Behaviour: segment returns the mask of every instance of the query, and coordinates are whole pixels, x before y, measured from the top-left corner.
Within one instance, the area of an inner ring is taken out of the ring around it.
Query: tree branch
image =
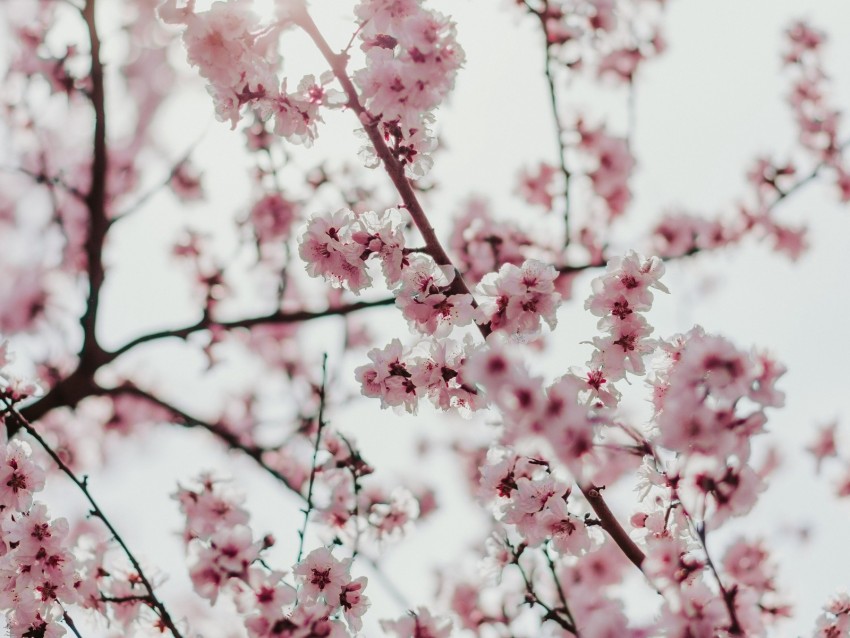
[[[167,338],[177,338],[184,339],[194,333],[210,329],[217,328],[228,330],[239,328],[250,328],[254,326],[297,323],[333,316],[344,316],[360,310],[391,305],[395,303],[395,298],[391,297],[370,301],[363,301],[341,306],[332,307],[322,311],[296,311],[292,312],[276,311],[267,315],[246,318],[230,321],[216,321],[206,316],[194,324],[180,328],[164,330],[148,334],[135,338],[113,351],[106,353],[105,358],[110,361],[144,343]]]
[[[322,366],[322,378],[321,385],[319,389],[319,406],[316,438],[313,451],[306,501],[306,505],[304,509],[304,520],[302,528],[299,531],[299,544],[296,563],[300,563],[302,558],[305,538],[310,516],[313,510],[313,488],[315,483],[317,460],[321,442],[321,436],[325,425],[324,416],[326,393],[327,371],[327,354],[325,353],[323,357]]]
[[[100,293],[105,277],[104,265],[102,260],[104,243],[109,225],[106,212],[108,158],[106,139],[106,116],[103,66],[100,57],[100,42],[95,21],[96,0],[86,0],[82,13],[88,30],[91,52],[91,62],[90,75],[92,84],[90,96],[95,114],[95,122],[90,187],[85,199],[89,214],[88,232],[85,245],[89,283],[89,292],[85,311],[81,319],[83,331],[83,343],[80,355],[81,361],[100,362],[102,351],[96,339],[96,324],[98,312]]]
[[[621,525],[603,498],[598,487],[585,485],[578,486],[600,520],[600,525],[620,548],[628,559],[640,570],[646,555],[635,543]]]

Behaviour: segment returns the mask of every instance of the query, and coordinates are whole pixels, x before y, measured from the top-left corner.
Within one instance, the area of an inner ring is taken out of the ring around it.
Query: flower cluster
[[[291,201],[278,192],[272,192],[264,195],[255,202],[250,210],[248,218],[251,224],[258,243],[262,245],[283,242],[289,238],[292,227],[298,217],[298,207],[296,203]]]
[[[539,459],[524,457],[503,450],[491,452],[488,462],[482,469],[481,492],[486,501],[496,500],[501,522],[512,525],[528,547],[537,547],[547,540],[558,553],[575,556],[583,554],[590,548],[591,540],[586,526],[582,519],[568,510],[570,489],[567,484],[553,477],[547,462]]]
[[[430,169],[431,161],[427,154],[435,143],[429,130],[432,114],[453,87],[456,73],[464,61],[464,52],[456,40],[454,23],[444,16],[423,7],[420,0],[362,0],[355,9],[360,25],[361,48],[366,52],[366,66],[353,74],[366,107],[375,122],[363,122],[367,125],[378,125],[396,158],[406,167],[409,176],[421,176]],[[376,165],[374,157],[369,163]]]
[[[687,334],[661,343],[665,362],[652,380],[659,445],[679,453],[668,474],[675,485],[680,497],[694,515],[717,526],[730,517],[748,512],[762,487],[762,477],[750,466],[751,436],[763,432],[766,419],[764,408],[782,406],[784,395],[774,387],[785,369],[766,354],[741,352],[723,338],[705,334],[701,329],[696,328]]]
[[[504,444],[510,445],[529,437],[544,441],[554,456],[568,467],[575,477],[585,476],[585,466],[593,455],[594,438],[602,419],[594,406],[589,406],[589,395],[592,389],[585,381],[572,374],[567,374],[547,386],[542,378],[531,374],[523,363],[509,349],[501,347],[495,337],[488,339],[488,347],[477,352],[470,358],[468,376],[486,391],[486,399],[501,412],[504,423],[504,431],[501,439]]]
[[[850,634],[850,597],[846,594],[838,595],[824,607],[824,613],[819,617],[813,638],[827,638],[844,636]]]
[[[455,269],[451,266],[438,266],[430,257],[417,256],[409,260],[409,264],[404,268],[399,286],[395,291],[396,303],[403,315],[418,332],[439,337],[447,336],[455,326],[469,325],[474,319],[473,299],[470,294],[452,294],[452,285],[456,275]]]
[[[80,568],[68,542],[69,526],[65,519],[51,519],[44,504],[33,502],[33,495],[44,488],[45,471],[32,460],[29,446],[19,441],[6,442],[4,435],[0,448],[0,527],[3,533],[0,561],[0,594],[6,614],[6,623],[13,636],[41,635],[60,636],[66,632],[60,624],[62,617],[62,605],[83,603]]]
[[[433,616],[430,611],[423,607],[419,607],[415,612],[411,611],[409,615],[393,621],[381,620],[381,628],[395,638],[448,638],[451,634],[452,624],[450,619],[438,616]]]
[[[471,200],[466,206],[466,210],[455,222],[450,242],[451,247],[456,257],[458,267],[468,282],[477,283],[487,274],[495,271],[504,264],[521,265],[526,258],[529,248],[534,247],[535,242],[524,230],[511,221],[498,221],[492,215],[486,202],[481,200]]]
[[[827,35],[803,21],[798,21],[787,30],[787,50],[783,58],[784,63],[794,74],[792,89],[788,98],[799,130],[799,138],[803,147],[815,156],[818,161],[833,169],[841,201],[850,202],[850,166],[844,161],[838,136],[841,119],[841,111],[827,103],[829,77],[822,65],[822,50]]]
[[[376,255],[381,263],[388,285],[392,286],[401,280],[402,267],[409,262],[404,251],[405,241],[396,210],[390,209],[380,214],[370,212],[358,217],[349,209],[342,209],[331,215],[314,215],[308,221],[307,227],[300,240],[299,254],[307,264],[307,272],[314,277],[321,276],[339,286],[345,286],[355,293],[371,285],[371,278],[367,271],[366,262],[371,255]]]
[[[652,246],[654,254],[664,258],[680,257],[700,250],[715,249],[729,244],[740,239],[743,233],[743,228],[737,228],[730,223],[719,219],[708,219],[684,212],[670,212],[662,217],[652,230]]]
[[[562,296],[555,290],[555,284],[558,274],[554,267],[529,258],[519,267],[512,264],[504,264],[497,273],[492,273],[484,277],[478,286],[481,300],[477,321],[482,324],[487,323],[493,331],[500,331],[508,334],[529,335],[539,332],[541,320],[547,323],[550,329],[554,329],[557,322],[556,312]]]
[[[316,126],[321,120],[320,108],[340,104],[340,94],[324,87],[333,77],[326,73],[319,82],[312,76],[304,76],[293,93],[287,92],[287,81],[278,79],[281,60],[277,48],[281,27],[263,25],[252,9],[252,0],[215,1],[207,11],[195,11],[195,0],[188,0],[185,6],[179,7],[177,0],[166,0],[159,8],[160,18],[168,24],[185,26],[183,37],[189,63],[198,68],[213,99],[218,120],[229,121],[234,129],[242,117],[243,107],[248,107],[263,119],[274,118],[274,132],[294,143],[311,144],[317,133]]]
[[[632,83],[641,63],[663,52],[667,45],[659,30],[664,0],[550,0],[542,2],[528,2],[523,5],[541,20],[548,44],[559,61],[575,72],[586,68],[593,75],[613,79],[622,83]]]
[[[593,375],[598,376],[597,383],[622,379],[629,373],[641,375],[645,372],[644,357],[654,350],[655,342],[648,337],[653,330],[641,313],[648,311],[651,307],[653,299],[651,288],[667,292],[667,288],[659,281],[664,273],[664,263],[658,257],[644,258],[631,250],[625,257],[610,260],[605,274],[593,280],[592,285],[593,294],[585,301],[585,308],[600,318],[599,327],[609,333],[604,337],[595,337],[592,342],[595,350],[589,363]]]
[[[532,205],[538,205],[548,212],[552,210],[555,196],[555,178],[558,172],[554,166],[542,162],[533,173],[529,168],[525,170],[520,174],[519,193],[526,202]]]
[[[411,350],[404,348],[397,338],[382,349],[375,348],[368,352],[371,363],[361,366],[354,371],[364,396],[380,398],[382,407],[402,406],[409,412],[415,412],[420,397],[427,396],[439,409],[448,410],[455,408],[474,410],[482,407],[483,401],[476,386],[466,379],[466,362],[471,346],[467,343],[460,344],[448,339],[430,343],[430,351],[427,356],[415,356]]]
[[[274,544],[270,536],[254,543],[248,523],[248,515],[237,496],[225,493],[210,476],[201,476],[198,489],[179,488],[176,496],[186,517],[185,538],[195,553],[195,562],[191,569],[192,582],[200,595],[214,602],[221,592],[231,594],[244,618],[249,638],[269,638],[286,635],[297,636],[317,635],[344,638],[362,629],[362,617],[369,605],[364,593],[366,577],[351,578],[351,559],[339,560],[325,546],[314,550],[293,568],[294,584],[286,581],[286,572],[272,570],[259,560],[261,552]]]

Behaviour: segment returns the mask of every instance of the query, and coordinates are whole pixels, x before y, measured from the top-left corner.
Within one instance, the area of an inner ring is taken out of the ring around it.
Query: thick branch
[[[95,114],[95,123],[90,187],[85,199],[89,214],[88,233],[85,246],[86,252],[89,283],[89,291],[86,308],[81,320],[83,331],[83,344],[81,352],[81,360],[99,360],[102,353],[97,341],[95,333],[100,293],[105,277],[102,255],[107,231],[109,226],[106,211],[106,184],[108,167],[106,137],[106,119],[103,65],[100,59],[100,41],[95,22],[95,12],[96,0],[87,0],[83,9],[83,13],[89,36],[91,52],[91,99]]]
[[[600,524],[633,564],[640,569],[645,557],[642,551],[628,535],[604,500],[598,488],[591,486],[580,486],[580,489],[600,520]]]

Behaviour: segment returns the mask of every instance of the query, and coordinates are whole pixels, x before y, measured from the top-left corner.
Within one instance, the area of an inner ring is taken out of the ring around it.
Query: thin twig
[[[306,505],[304,509],[304,522],[302,527],[299,531],[299,544],[296,563],[300,563],[303,553],[304,543],[310,515],[314,509],[313,498],[313,490],[317,469],[317,460],[320,447],[322,431],[325,425],[324,418],[324,414],[326,395],[327,371],[327,353],[323,354],[322,369],[322,378],[321,385],[319,389],[319,404],[316,439],[313,451],[310,474],[306,499]]]
[[[156,611],[163,625],[169,629],[175,638],[182,638],[181,634],[176,627],[167,609],[154,592],[154,588],[135,556],[92,496],[88,488],[88,477],[80,479],[22,415],[15,408],[13,403],[7,399],[2,398],[6,408],[3,412],[18,421],[19,427],[36,440],[64,474],[77,486],[91,506],[90,514],[101,521],[124,552],[140,579],[147,592],[147,604]]]
[[[140,209],[155,195],[168,185],[204,138],[205,132],[195,140],[173,165],[166,177],[149,190],[139,196],[137,200],[130,205],[120,213],[111,218],[108,223],[112,225],[119,221],[124,219]]]
[[[347,437],[340,433],[336,434],[345,444],[349,451],[351,461],[348,467],[352,478],[354,502],[354,506],[350,512],[355,523],[355,536],[352,551],[352,558],[356,558],[359,552],[359,548],[361,536],[359,497],[361,491],[359,467],[359,464],[364,462]]]
[[[118,387],[109,389],[100,388],[94,394],[109,396],[118,396],[125,394],[142,398],[170,413],[173,418],[186,428],[197,428],[205,430],[219,439],[230,449],[238,450],[251,458],[264,470],[285,486],[290,491],[304,500],[304,496],[282,473],[268,465],[263,459],[263,456],[268,450],[243,443],[238,436],[221,425],[208,422],[189,414],[177,407],[132,384],[124,384]]]
[[[545,557],[562,606],[565,613],[575,628],[576,624],[575,619],[573,616],[568,605],[563,587],[557,572],[556,566],[554,561],[549,553],[548,546],[544,546],[543,551]],[[574,632],[577,638],[581,638],[577,629]]]
[[[553,66],[552,45],[549,40],[549,32],[545,13],[532,7],[529,3],[525,1],[525,5],[530,13],[538,18],[545,41],[545,60],[544,69],[548,88],[550,105],[556,131],[559,167],[564,183],[563,187],[564,207],[563,217],[564,221],[564,248],[570,244],[570,191],[571,171],[567,168],[566,157],[565,132],[561,120],[558,92],[556,87]]]
[[[520,558],[525,549],[524,544],[515,549],[506,538],[505,543],[507,547],[511,552],[513,557],[513,564],[517,566],[526,588],[526,599],[529,604],[540,606],[546,613],[543,620],[551,620],[574,635],[578,638],[578,634],[574,622],[563,617],[559,611],[542,601],[534,589],[532,582],[521,563]]]
[[[77,628],[73,620],[66,610],[62,607],[63,616],[63,620],[68,628],[69,628],[76,638],[82,638],[81,634]]]
[[[681,504],[683,511],[686,515],[701,543],[706,557],[706,562],[715,579],[730,617],[730,626],[728,630],[731,635],[736,636],[744,635],[736,612],[735,603],[737,588],[727,589],[723,583],[708,550],[706,539],[706,532],[704,522],[695,522]]]

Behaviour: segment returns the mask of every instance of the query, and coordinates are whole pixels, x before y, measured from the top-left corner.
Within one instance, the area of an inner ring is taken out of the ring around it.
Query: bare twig
[[[556,566],[554,561],[549,553],[548,546],[544,546],[543,551],[545,557],[564,612],[574,627],[576,626],[575,620],[570,610],[563,587],[557,572]],[[577,638],[580,638],[579,633],[576,628],[575,633]]]
[[[551,620],[578,638],[579,636],[571,615],[569,619],[564,617],[562,613],[569,613],[566,608],[562,611],[552,607],[540,599],[534,588],[532,582],[521,563],[520,558],[526,548],[525,545],[521,545],[515,549],[506,538],[505,543],[513,557],[513,564],[516,565],[523,580],[526,591],[526,601],[531,605],[536,605],[542,608],[546,613],[542,620]]]
[[[66,610],[63,607],[63,620],[68,628],[69,628],[76,638],[82,638],[81,634],[77,628],[73,620]]]
[[[716,581],[729,614],[730,618],[730,626],[728,630],[731,636],[740,636],[744,635],[735,608],[735,600],[737,592],[737,588],[727,589],[724,585],[722,580],[709,553],[706,540],[706,532],[704,522],[697,522],[692,519],[682,504],[682,509],[686,515],[701,543],[706,557],[706,562]]]
[[[299,544],[296,563],[300,562],[302,558],[305,538],[310,515],[314,509],[313,498],[313,490],[317,469],[317,460],[321,442],[321,437],[325,424],[324,419],[324,415],[326,395],[327,371],[327,354],[324,354],[322,364],[322,378],[321,385],[319,389],[319,407],[317,421],[317,429],[311,464],[311,468],[306,499],[306,505],[304,509],[304,522],[302,527],[299,531]]]
[[[538,19],[545,41],[545,59],[544,70],[548,88],[550,105],[556,131],[556,137],[559,163],[559,167],[564,183],[563,187],[564,209],[563,217],[564,221],[564,244],[565,248],[570,242],[570,190],[571,172],[567,166],[566,157],[565,132],[561,120],[558,92],[555,83],[553,64],[552,46],[545,13],[533,7],[527,2],[524,3],[528,11]]]

